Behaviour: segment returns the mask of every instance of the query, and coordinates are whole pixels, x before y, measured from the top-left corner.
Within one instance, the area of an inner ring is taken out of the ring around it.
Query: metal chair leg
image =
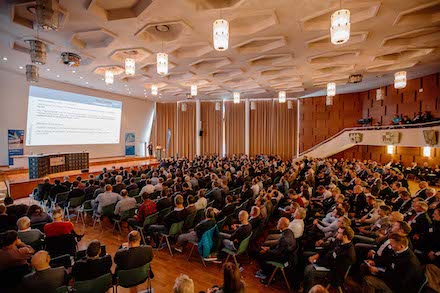
[[[288,291],[291,292],[290,285],[288,280],[286,276],[284,268],[281,268],[281,271],[284,277],[284,279],[288,288]]]
[[[138,228],[138,231],[140,231],[140,233],[145,245],[147,245],[146,240],[144,235],[143,226],[142,228]]]
[[[173,255],[171,247],[169,240],[169,237],[165,237],[168,248],[171,255],[172,257]]]
[[[239,266],[238,262],[236,258],[236,255],[233,255],[233,258],[237,267],[238,269],[239,267]]]
[[[188,257],[187,260],[190,261],[192,254],[195,246],[193,243]]]
[[[275,268],[270,278],[269,279],[269,280],[266,286],[269,286],[274,277],[275,274],[278,269],[278,267],[275,267]]]
[[[230,255],[231,254],[228,254],[226,259],[225,262],[226,264],[228,262]]]
[[[162,235],[158,246],[157,249],[157,250],[161,249],[162,244],[163,240],[164,237],[166,237]]]

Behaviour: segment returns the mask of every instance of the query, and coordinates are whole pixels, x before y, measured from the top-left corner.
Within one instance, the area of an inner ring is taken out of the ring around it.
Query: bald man
[[[278,220],[277,229],[281,230],[281,236],[278,241],[276,245],[271,248],[263,246],[260,252],[257,256],[257,261],[261,269],[261,270],[256,273],[256,277],[266,281],[269,274],[273,271],[274,267],[266,263],[269,261],[273,261],[277,262],[284,263],[289,260],[289,255],[294,252],[297,246],[295,237],[292,230],[288,229],[290,223],[289,218],[283,217]]]
[[[123,243],[122,248],[117,251],[114,257],[114,261],[116,265],[116,270],[120,269],[125,270],[136,268],[140,267],[152,261],[153,257],[152,247],[147,245],[141,245],[141,234],[137,231],[131,231],[128,236],[128,243]]]
[[[65,276],[66,276],[64,267],[51,268],[49,264],[50,262],[50,257],[47,251],[42,250],[39,251],[32,257],[31,264],[35,271],[32,273],[25,276],[22,283],[23,292],[44,293],[55,292],[56,288],[60,287],[66,284]]]

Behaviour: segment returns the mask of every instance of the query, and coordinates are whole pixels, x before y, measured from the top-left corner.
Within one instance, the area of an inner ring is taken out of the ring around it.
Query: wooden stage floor
[[[89,172],[81,173],[81,170],[75,170],[51,174],[47,176],[51,179],[51,183],[56,179],[63,179],[64,176],[69,176],[72,182],[77,176],[81,176],[84,179],[88,179],[89,174],[100,174],[104,167],[108,169],[112,168],[114,166],[119,169],[119,167],[129,168],[132,167],[136,167],[140,165],[156,165],[158,163],[154,157],[113,157],[109,158],[99,158],[90,160],[89,168]],[[28,170],[23,168],[19,169],[11,169],[4,167],[0,169],[0,178],[6,183],[10,195],[15,199],[27,197],[37,185],[43,181],[43,178],[35,179],[29,179]]]

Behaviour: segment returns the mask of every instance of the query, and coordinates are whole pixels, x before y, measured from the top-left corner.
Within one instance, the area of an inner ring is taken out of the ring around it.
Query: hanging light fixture
[[[280,91],[278,95],[279,103],[285,103],[286,101],[286,92],[284,91]]]
[[[423,148],[423,156],[426,157],[431,157],[431,148],[430,146],[426,146],[424,147]]]
[[[289,100],[287,103],[288,110],[289,109],[293,109],[293,102]]]
[[[52,30],[57,30],[59,26],[59,11],[55,10],[53,6],[58,3],[58,1],[50,0],[37,0],[35,10],[36,15],[37,25],[38,26],[47,31]]]
[[[213,42],[215,50],[220,51],[224,51],[228,49],[229,37],[229,22],[223,19],[217,19],[213,24]]]
[[[336,84],[333,82],[327,84],[327,96],[331,96],[331,97],[335,96],[336,92]]]
[[[106,70],[105,73],[105,81],[106,85],[113,84],[114,82],[114,73],[110,70]]]
[[[215,105],[215,109],[216,111],[220,111],[221,110],[221,106],[220,102],[216,102]]]
[[[186,103],[182,103],[181,106],[181,108],[182,112],[186,112],[187,108],[187,104]]]
[[[257,106],[256,108],[256,102],[252,101],[250,104],[250,109],[252,110],[256,110]]]
[[[26,65],[26,79],[28,82],[35,83],[39,81],[39,68],[35,65]]]
[[[168,72],[168,54],[164,53],[158,53],[157,56],[157,73],[161,75],[166,75]]]
[[[126,58],[125,61],[125,74],[131,76],[135,75],[135,60],[131,58]]]
[[[407,80],[406,75],[406,71],[399,71],[401,72],[396,72],[395,74],[394,87],[397,89],[401,89],[406,87]]]
[[[333,96],[327,96],[326,99],[326,106],[332,106],[333,104]]]
[[[47,47],[45,43],[41,41],[37,40],[28,40],[27,42],[29,43],[30,49],[30,54],[31,60],[33,64],[42,65],[46,64]]]
[[[240,103],[240,93],[238,92],[234,92],[233,95],[233,102],[236,104]]]
[[[350,37],[350,11],[346,9],[342,9],[333,13],[331,17],[331,26],[330,30],[331,36],[331,42],[336,45],[343,44],[347,42]]]
[[[191,96],[197,96],[197,85],[191,85]]]
[[[382,88],[380,88],[376,90],[376,100],[379,101],[384,100],[384,92]]]
[[[151,93],[153,96],[157,96],[158,94],[158,89],[157,85],[152,85],[151,88]]]

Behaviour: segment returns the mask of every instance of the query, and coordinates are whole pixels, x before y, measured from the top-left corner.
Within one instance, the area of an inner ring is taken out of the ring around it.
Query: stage
[[[158,165],[158,163],[154,157],[141,157],[132,156],[128,157],[117,157],[97,158],[89,160],[89,171],[82,173],[81,170],[75,170],[51,174],[45,177],[51,178],[52,185],[55,179],[59,179],[62,181],[64,176],[69,176],[72,182],[77,176],[81,176],[84,179],[88,179],[89,174],[93,174],[95,175],[100,174],[103,168],[111,169],[113,166],[118,169],[121,167],[126,168],[148,165]],[[33,179],[29,179],[27,168],[18,168],[0,167],[0,180],[4,181],[8,189],[8,194],[15,199],[28,197],[39,183],[43,182],[43,178]]]

